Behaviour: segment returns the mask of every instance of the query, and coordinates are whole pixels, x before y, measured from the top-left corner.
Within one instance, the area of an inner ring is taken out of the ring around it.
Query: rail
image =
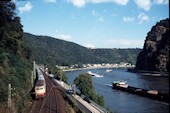
[[[100,111],[102,112],[100,113],[109,113],[106,109],[100,106],[94,102],[95,101],[90,100],[92,106],[99,110]]]
[[[108,113],[108,111],[107,110],[96,103],[94,101],[90,100],[90,102],[91,106],[92,106],[99,111],[101,112],[99,113]],[[53,79],[53,80],[65,89],[68,90],[72,87],[71,86],[67,84],[62,81],[59,81],[55,79]],[[81,97],[78,98],[83,98],[81,99],[85,98],[85,96],[81,94]]]

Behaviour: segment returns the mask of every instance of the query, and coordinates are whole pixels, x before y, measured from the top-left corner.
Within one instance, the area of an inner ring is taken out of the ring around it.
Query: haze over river
[[[169,113],[169,104],[161,102],[144,97],[139,96],[134,94],[131,94],[127,92],[124,92],[114,89],[113,90],[111,85],[113,81],[122,80],[127,81],[128,86],[132,86],[147,89],[154,89],[160,91],[160,92],[169,93],[169,78],[167,77],[154,76],[150,76],[140,75],[135,73],[127,72],[127,69],[123,68],[112,68],[112,72],[106,72],[106,68],[102,68],[100,69],[89,69],[83,70],[71,71],[65,72],[65,73],[68,78],[68,80],[69,84],[73,84],[73,80],[80,74],[82,73],[86,73],[88,71],[99,74],[99,75],[103,75],[103,77],[92,77],[93,81],[93,84],[96,90],[96,92],[104,97],[106,107],[110,108],[114,113]]]

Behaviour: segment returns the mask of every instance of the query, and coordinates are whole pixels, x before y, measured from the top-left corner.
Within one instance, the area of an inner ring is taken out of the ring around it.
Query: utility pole
[[[62,81],[62,70],[60,68],[60,78],[61,76],[60,81]]]
[[[8,87],[8,107],[11,111],[11,84],[9,84]]]
[[[31,82],[32,88],[34,85],[34,73],[35,72],[31,71]]]
[[[35,65],[35,61],[33,61],[33,74],[34,78],[33,76],[34,80],[36,77]]]

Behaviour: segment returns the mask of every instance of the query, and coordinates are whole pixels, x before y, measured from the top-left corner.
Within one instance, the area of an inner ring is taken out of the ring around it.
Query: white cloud
[[[59,32],[57,28],[55,31],[57,34]]]
[[[93,11],[91,12],[93,16],[98,16],[98,14],[95,10],[91,10]]]
[[[120,5],[126,5],[127,4],[129,0],[114,0],[112,1]]]
[[[79,7],[77,8],[83,7],[88,3],[95,3],[93,4],[100,3],[115,3],[119,5],[126,5],[127,4],[129,0],[68,0],[66,1],[71,2],[74,6]]]
[[[141,13],[138,15],[139,23],[140,24],[144,23],[142,22],[146,22],[150,21],[150,20],[149,16],[148,16],[143,13]]]
[[[73,38],[69,35],[63,34],[59,34],[54,37],[56,38],[64,40],[69,41]]]
[[[137,40],[133,39],[135,40],[129,39],[122,39],[116,38],[118,39],[109,39],[102,42],[104,47],[105,46],[106,46],[110,48],[112,47],[113,48],[143,48],[144,41],[142,40]]]
[[[155,0],[153,1],[157,4],[169,4],[169,0]]]
[[[68,2],[71,2],[74,6],[79,7],[84,7],[87,1],[85,0],[68,0]]]
[[[30,12],[33,7],[31,3],[29,1],[24,5],[26,6],[20,7],[18,9],[21,14],[22,13],[26,12]]]
[[[123,17],[123,21],[127,23],[133,22],[135,19],[134,17]]]
[[[85,45],[83,45],[87,48],[92,48],[92,49],[96,48],[94,44],[89,43]]]
[[[152,3],[151,5],[151,0],[135,0],[136,5],[137,3],[138,8],[141,8],[147,11],[149,11],[151,7]]]
[[[107,3],[105,2],[111,2],[115,3],[119,5],[126,5],[127,4],[129,0],[91,0],[92,3],[105,3],[103,2]]]
[[[100,22],[104,22],[104,20],[103,16],[100,16],[98,20]]]
[[[57,1],[55,0],[45,0],[45,2],[51,3],[55,3]]]
[[[169,0],[134,0],[136,4],[138,7],[139,8],[146,10],[144,11],[149,11],[152,5],[164,5],[162,4],[166,5],[169,4]]]
[[[93,10],[91,11],[92,15],[92,16],[96,16],[98,18],[97,21],[100,22],[104,22],[104,17],[99,15],[95,10]]]
[[[72,37],[73,36],[61,33],[58,29],[55,30],[55,34],[54,35],[50,35],[55,38],[64,40],[69,41],[71,41]]]

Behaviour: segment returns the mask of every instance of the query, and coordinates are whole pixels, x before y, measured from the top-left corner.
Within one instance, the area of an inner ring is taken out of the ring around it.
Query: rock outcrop
[[[169,39],[169,18],[162,20],[159,22],[154,26],[152,28],[150,32],[148,32],[144,45],[142,52],[139,54],[137,60],[135,70],[153,71],[164,72],[169,72]]]

